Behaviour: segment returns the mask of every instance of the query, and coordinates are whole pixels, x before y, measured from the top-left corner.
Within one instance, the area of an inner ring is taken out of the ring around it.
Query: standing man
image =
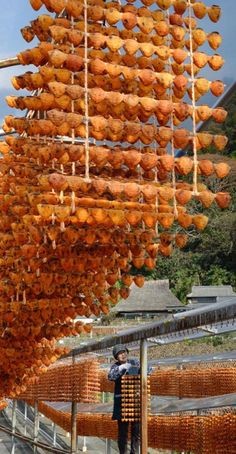
[[[135,359],[129,360],[128,355],[129,352],[126,346],[121,344],[117,345],[113,348],[113,355],[116,361],[111,367],[108,375],[108,379],[115,382],[113,415],[112,418],[113,420],[117,420],[118,424],[118,445],[120,454],[127,454],[128,433],[129,425],[131,423],[131,449],[130,454],[138,454],[139,450],[140,431],[139,422],[132,422],[122,421],[121,408],[121,377],[126,374],[129,374],[130,368],[136,367],[138,374],[140,368],[139,361]]]

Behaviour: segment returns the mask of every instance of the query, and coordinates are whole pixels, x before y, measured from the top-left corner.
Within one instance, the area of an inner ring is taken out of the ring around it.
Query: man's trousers
[[[118,420],[118,441],[119,453],[122,454],[127,454],[127,450],[128,436],[129,425],[130,425],[131,431],[131,447],[130,454],[138,454],[139,450],[140,434],[140,423],[134,422],[124,422],[120,420]]]

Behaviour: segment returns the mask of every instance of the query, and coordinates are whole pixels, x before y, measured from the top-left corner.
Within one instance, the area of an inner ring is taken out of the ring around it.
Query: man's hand
[[[127,363],[122,364],[119,366],[119,370],[120,372],[124,370],[128,371],[132,366],[130,363],[126,362]]]

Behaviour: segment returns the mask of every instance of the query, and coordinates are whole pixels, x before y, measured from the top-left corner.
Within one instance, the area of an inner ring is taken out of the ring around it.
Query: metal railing
[[[22,434],[14,430],[13,432],[12,430],[0,425],[0,431],[2,431],[10,435],[15,438],[17,438],[26,442],[35,447],[38,447],[43,449],[48,452],[55,453],[70,454],[71,451],[62,449],[57,447],[51,447],[41,442],[37,442],[33,439]],[[13,451],[10,452],[13,453]]]
[[[0,430],[11,435],[12,439],[11,450],[11,454],[15,454],[15,437],[31,445],[35,454],[37,451],[37,447],[44,449],[50,452],[66,453],[70,453],[70,451],[62,448],[59,442],[55,443],[55,439],[54,430],[52,436],[41,428],[39,422],[39,413],[37,410],[37,405],[35,406],[34,411],[34,421],[27,417],[27,412],[23,412],[17,408],[17,400],[9,401],[9,406],[12,410],[12,415],[11,422],[12,428],[10,429],[0,425]],[[22,417],[23,422],[26,428],[26,425],[30,426],[33,430],[33,437],[26,436],[26,431],[25,429],[25,434],[22,434],[19,430],[19,428],[17,432],[17,416]],[[38,440],[39,435],[40,436],[45,439],[49,442],[53,442],[53,446],[51,446]],[[9,417],[5,415],[8,421],[10,422]]]

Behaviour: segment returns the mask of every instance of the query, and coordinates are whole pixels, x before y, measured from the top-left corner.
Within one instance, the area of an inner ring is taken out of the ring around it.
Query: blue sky
[[[36,41],[30,43],[26,43],[21,36],[20,29],[26,25],[39,14],[32,9],[29,0],[1,0],[0,33],[0,59],[16,55],[20,51],[32,47]],[[203,28],[208,32],[217,30],[223,35],[223,43],[219,50],[225,59],[225,65],[221,70],[215,73],[210,70],[205,71],[204,75],[212,80],[217,79],[223,79],[226,84],[232,83],[236,78],[236,0],[206,0],[204,4],[209,5],[216,3],[221,6],[223,13],[219,22],[215,24],[208,20],[199,21],[199,26]],[[6,69],[0,69],[0,122],[3,117],[12,112],[5,103],[4,98],[6,95],[15,93],[11,85],[10,78],[14,75],[25,72],[28,69],[20,67],[15,67]],[[207,45],[206,52],[213,53],[211,49]],[[46,12],[41,8],[40,13]]]

